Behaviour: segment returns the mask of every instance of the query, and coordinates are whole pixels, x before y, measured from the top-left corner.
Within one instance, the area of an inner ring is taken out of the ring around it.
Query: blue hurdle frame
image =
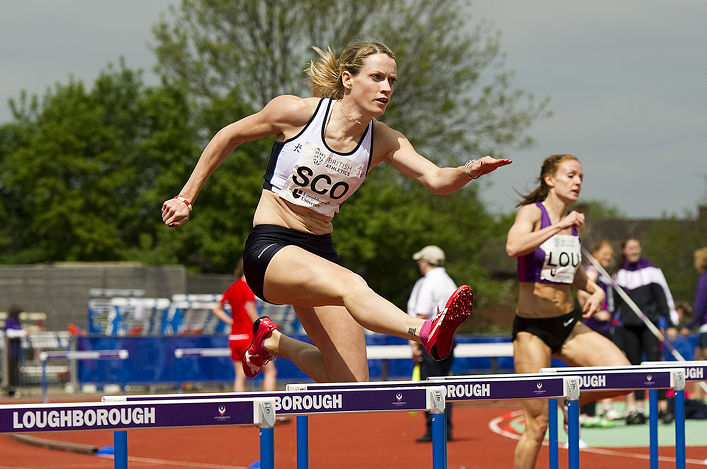
[[[685,369],[678,366],[665,367],[641,366],[608,366],[606,367],[575,367],[547,368],[541,369],[541,373],[568,375],[584,377],[603,376],[628,374],[642,376],[647,374],[662,376],[662,385],[653,385],[634,383],[630,386],[614,387],[610,386],[600,387],[587,387],[583,389],[592,390],[646,389],[649,391],[650,407],[649,430],[650,459],[651,469],[658,469],[657,389],[674,389],[676,393],[676,417],[675,421],[676,443],[676,469],[685,469],[685,430],[684,401]],[[579,469],[579,454],[571,456],[569,469]],[[571,423],[574,419],[579,420],[579,409],[573,413],[570,406],[568,416]],[[682,401],[682,411],[678,416],[678,400]],[[557,469],[556,461],[551,460],[550,469]],[[553,422],[551,419],[550,424],[551,436],[553,431]],[[557,418],[555,413],[555,433],[557,425]],[[665,377],[666,373],[669,379],[666,386]],[[569,434],[568,439],[574,435]],[[578,432],[575,437],[579,438]]]

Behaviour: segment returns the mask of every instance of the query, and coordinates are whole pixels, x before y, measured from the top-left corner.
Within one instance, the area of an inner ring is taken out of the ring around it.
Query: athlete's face
[[[625,244],[623,250],[623,254],[625,258],[628,262],[635,262],[639,260],[641,255],[641,246],[639,240],[629,239]]]
[[[360,106],[371,113],[375,116],[382,115],[385,111],[393,92],[395,82],[397,78],[396,63],[394,59],[387,55],[382,53],[377,53],[366,58],[363,66],[357,75],[349,77],[352,95]]]
[[[578,198],[580,193],[583,180],[583,176],[582,167],[578,160],[568,159],[561,162],[554,174],[546,179],[546,181],[554,191],[557,196],[569,203],[575,202]]]

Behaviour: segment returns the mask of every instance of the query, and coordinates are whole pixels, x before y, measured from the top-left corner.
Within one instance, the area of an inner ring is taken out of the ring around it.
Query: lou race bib
[[[545,253],[545,257],[540,276],[542,280],[558,283],[571,284],[574,279],[575,272],[581,261],[580,242],[578,237],[571,235],[555,235],[539,246]]]

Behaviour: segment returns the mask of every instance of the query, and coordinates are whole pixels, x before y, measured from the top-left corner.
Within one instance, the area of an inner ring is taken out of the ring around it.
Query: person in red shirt
[[[253,339],[253,324],[258,318],[256,307],[256,298],[246,282],[243,273],[243,262],[240,258],[233,272],[237,279],[223,294],[221,299],[212,311],[218,318],[231,326],[231,332],[229,336],[229,345],[234,365],[235,374],[234,387],[234,392],[241,392],[245,391],[246,376],[241,365],[241,360],[243,355]],[[263,390],[273,392],[276,388],[276,369],[274,363],[270,362],[263,369],[264,375]],[[231,310],[231,317],[227,314],[224,308],[225,303],[229,303]]]

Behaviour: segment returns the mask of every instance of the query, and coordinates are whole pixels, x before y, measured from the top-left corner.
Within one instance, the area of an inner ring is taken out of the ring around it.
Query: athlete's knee
[[[537,444],[543,442],[549,425],[548,414],[541,414],[528,418],[526,415],[525,424],[525,434],[529,439]]]
[[[363,277],[353,272],[348,271],[340,283],[341,287],[341,295],[344,300],[348,298],[356,298],[372,292],[372,290]],[[346,301],[344,301],[345,305]]]

